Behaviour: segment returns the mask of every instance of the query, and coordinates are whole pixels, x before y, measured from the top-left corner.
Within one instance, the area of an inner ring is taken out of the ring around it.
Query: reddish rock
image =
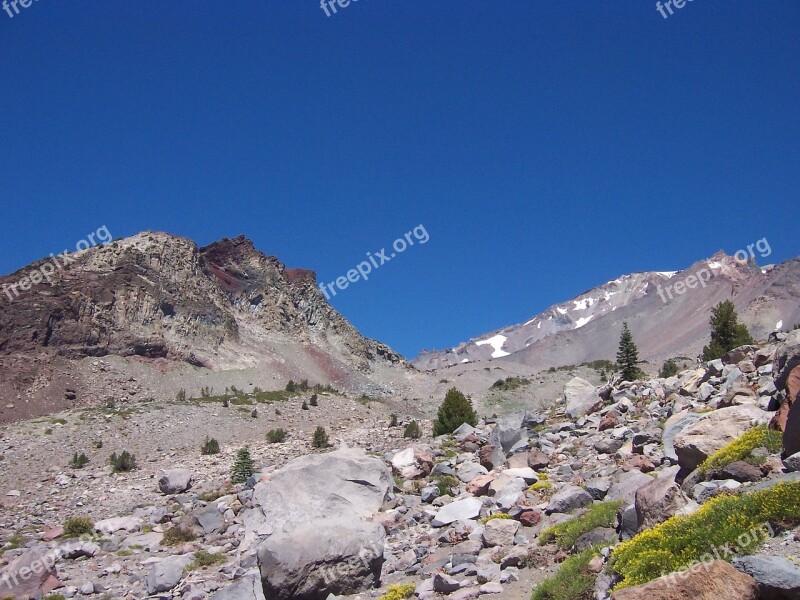
[[[482,474],[484,475],[479,475],[470,481],[467,485],[467,491],[473,495],[478,496],[487,494],[490,484],[495,480],[495,475],[491,474]]]
[[[646,473],[654,471],[655,467],[650,459],[643,455],[635,454],[629,458],[623,468],[624,471],[638,470],[644,473]]]
[[[797,407],[797,402],[800,391],[800,365],[793,368],[788,374],[785,381],[786,398],[778,411],[770,422],[770,428],[779,431],[783,431],[784,456],[790,456],[800,451],[800,411]]]
[[[479,461],[482,466],[487,469],[491,471],[494,467],[494,460],[493,455],[495,450],[495,446],[491,445],[485,445],[480,449],[479,454]]]
[[[42,535],[42,541],[49,542],[63,535],[64,531],[63,526],[50,526],[46,527]]]
[[[758,585],[752,577],[740,572],[728,563],[720,560],[707,563],[701,563],[684,572],[665,576],[643,585],[623,589],[612,594],[612,600],[760,600]]]
[[[598,431],[605,431],[613,428],[617,426],[618,422],[616,418],[613,414],[608,414],[604,417],[603,417],[598,425]]]
[[[536,449],[529,450],[527,461],[529,467],[535,470],[539,470],[547,467],[550,463],[550,458],[540,450]]]
[[[526,510],[522,512],[517,516],[517,520],[524,526],[528,527],[532,527],[538,525],[541,521],[543,517],[541,510]]]

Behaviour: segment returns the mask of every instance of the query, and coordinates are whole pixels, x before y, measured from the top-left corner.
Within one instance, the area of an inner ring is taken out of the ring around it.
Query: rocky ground
[[[411,418],[402,401],[361,402],[335,394],[318,394],[318,407],[301,408],[312,394],[274,395],[259,402],[250,394],[232,394],[226,408],[219,399],[132,402],[107,408],[77,410],[7,426],[0,437],[1,543],[0,597],[38,598],[48,591],[69,598],[164,598],[232,600],[382,596],[394,585],[408,584],[418,598],[448,597],[459,600],[485,595],[522,600],[573,551],[592,545],[610,547],[677,514],[691,514],[715,495],[796,481],[800,460],[781,460],[777,449],[758,449],[759,461],[737,462],[701,475],[699,464],[759,423],[793,418],[786,401],[778,413],[782,373],[800,356],[800,332],[780,344],[741,348],[722,359],[666,379],[599,385],[578,377],[570,380],[556,399],[494,418],[486,412],[476,427],[463,426],[451,436],[431,437],[431,423],[423,420],[420,439],[404,438],[404,425]],[[793,528],[751,549],[763,563],[735,563],[754,587],[780,585],[800,592],[800,571],[789,561],[800,553]],[[589,529],[564,548],[540,535],[552,525],[576,519],[605,502],[619,501],[612,520]],[[236,451],[247,444],[255,461],[255,475],[243,483],[230,483]],[[614,580],[613,568],[601,559],[591,567],[599,573],[594,597],[608,599]],[[112,474],[107,456],[125,450],[137,455],[138,470]],[[87,535],[69,538],[63,528],[70,517],[88,517]],[[322,424],[333,446],[323,449],[311,448],[312,432]],[[220,441],[221,453],[202,457],[199,447],[207,435]],[[286,441],[269,444],[264,435],[279,426],[290,433]],[[90,463],[74,470],[67,465],[74,452],[85,452]],[[763,580],[783,568],[780,584]]]

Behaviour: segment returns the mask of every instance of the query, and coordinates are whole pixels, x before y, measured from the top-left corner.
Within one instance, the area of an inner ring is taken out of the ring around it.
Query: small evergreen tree
[[[245,447],[238,450],[237,453],[236,459],[231,471],[231,482],[235,484],[238,483],[243,483],[255,473],[255,465],[248,448]]]
[[[310,402],[309,401],[310,406],[314,407],[318,406],[318,398],[317,393],[311,395]]]
[[[403,434],[405,438],[418,439],[421,437],[422,433],[420,426],[416,420],[413,420],[405,426]]]
[[[312,447],[317,448],[325,448],[329,446],[329,441],[328,436],[325,430],[322,426],[318,426],[315,431],[313,435],[312,442]]]
[[[397,414],[391,413],[390,418],[389,427],[397,427],[399,422]]]
[[[438,411],[437,419],[434,423],[434,435],[437,436],[451,433],[460,426],[465,423],[473,426],[477,425],[478,418],[470,400],[456,388],[454,387],[447,391],[445,398]]]
[[[703,348],[703,360],[708,361],[720,358],[729,351],[740,346],[755,343],[745,324],[738,323],[738,315],[732,301],[726,299],[713,308],[710,320],[711,328],[711,343]]]
[[[280,443],[284,442],[287,436],[286,430],[280,428],[270,430],[267,434],[267,440],[271,443]]]
[[[659,373],[659,378],[667,378],[671,377],[675,375],[679,372],[679,367],[677,363],[674,359],[669,359],[665,361]]]
[[[286,392],[292,392],[292,393],[296,391],[297,387],[294,381],[290,379],[285,388]]]
[[[304,410],[309,410],[309,407],[306,401],[305,400],[302,402],[301,409]]]
[[[642,377],[643,373],[638,366],[638,350],[635,344],[627,322],[624,322],[618,350],[616,358],[620,369],[623,381],[633,381]]]
[[[73,469],[81,469],[89,463],[89,458],[83,453],[75,452],[68,466]]]
[[[201,455],[214,455],[219,453],[220,449],[218,441],[216,439],[206,436],[205,440],[201,447]]]
[[[137,468],[136,457],[125,449],[121,454],[112,453],[109,459],[111,465],[114,473],[125,472],[129,472]]]

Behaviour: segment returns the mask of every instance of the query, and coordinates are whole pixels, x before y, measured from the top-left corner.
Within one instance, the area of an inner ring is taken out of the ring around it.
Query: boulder
[[[550,463],[549,457],[543,452],[537,449],[533,449],[528,452],[527,459],[527,463],[529,467],[535,470],[540,470],[546,468]]]
[[[783,557],[754,555],[740,557],[733,560],[733,566],[742,572],[754,578],[758,585],[762,600],[795,600],[800,599],[800,569],[793,563]]]
[[[571,418],[576,419],[596,411],[603,405],[603,399],[599,396],[597,388],[587,381],[579,377],[575,377],[566,384],[564,390],[564,395],[566,407],[566,412]]]
[[[588,506],[593,502],[592,496],[584,489],[573,485],[567,485],[555,494],[552,497],[545,511],[547,514],[558,513],[568,513],[574,510]]]
[[[675,479],[680,467],[675,466],[663,471],[658,478],[639,488],[635,494],[635,506],[637,517],[637,529],[649,528],[665,521],[687,505],[688,501]]]
[[[265,600],[263,589],[261,582],[257,577],[248,576],[241,579],[229,586],[216,592],[208,598],[210,600]]]
[[[502,546],[509,546],[513,545],[514,539],[520,527],[520,523],[514,520],[497,518],[488,521],[484,527],[483,536],[483,541],[487,547]]]
[[[653,478],[637,470],[632,470],[628,472],[620,474],[617,480],[610,486],[605,497],[607,501],[621,500],[625,506],[634,504],[636,491],[643,486],[651,483]]]
[[[726,480],[731,479],[741,483],[760,481],[763,477],[761,469],[756,465],[743,461],[733,461],[712,474],[712,479],[721,479]]]
[[[481,448],[478,455],[481,466],[490,471],[496,467],[502,466],[505,462],[505,456],[501,449],[491,444],[487,444]]]
[[[192,479],[192,473],[187,469],[169,469],[161,472],[158,481],[159,490],[166,495],[173,495],[185,492],[191,487]]]
[[[674,445],[680,466],[687,472],[691,472],[708,457],[742,435],[756,425],[768,422],[767,413],[755,405],[746,404],[721,409],[703,414],[700,419],[684,428],[674,439]]]
[[[176,587],[183,577],[184,571],[193,561],[192,555],[183,555],[167,558],[153,565],[145,580],[145,584],[149,594],[152,595],[158,593],[170,591]]]
[[[379,581],[384,558],[385,540],[384,528],[377,523],[357,520],[346,517],[332,519],[316,518],[294,527],[292,531],[273,534],[259,546],[257,554],[264,594],[268,598],[276,600],[318,600],[326,598],[329,594],[340,595],[350,595],[362,592],[375,586]]]
[[[333,518],[344,516],[349,518],[370,517],[379,510],[393,485],[391,476],[382,460],[366,456],[363,450],[346,448],[323,454],[312,454],[294,460],[270,475],[268,480],[259,482],[253,492],[253,503],[260,512],[247,526],[251,531],[255,530],[261,535],[293,530],[298,525],[306,524],[311,516],[319,515]]]
[[[443,507],[435,516],[432,523],[433,527],[442,527],[457,521],[469,520],[477,518],[480,514],[482,503],[480,499],[476,498],[467,498],[455,501]]]
[[[699,563],[690,570],[665,576],[643,585],[623,589],[612,593],[612,600],[691,600],[759,600],[759,593],[756,581],[750,576],[740,572],[725,561],[714,561],[709,563]]]
[[[702,414],[692,412],[685,410],[672,415],[665,423],[662,438],[663,449],[665,458],[669,459],[673,463],[678,463],[678,457],[675,451],[674,444],[675,437],[684,429],[702,418]]]
[[[46,545],[40,544],[28,550],[10,562],[0,575],[0,598],[16,598],[23,600],[30,598],[42,598],[43,592],[47,591],[47,581],[51,579],[57,557],[55,553],[49,553]]]

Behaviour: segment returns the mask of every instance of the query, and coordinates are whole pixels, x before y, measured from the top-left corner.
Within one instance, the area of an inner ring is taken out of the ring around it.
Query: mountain
[[[56,262],[46,258],[0,279],[4,292],[0,297],[0,392],[4,399],[0,420],[48,412],[77,403],[117,396],[168,393],[178,385],[199,393],[200,382],[214,373],[240,374],[243,385],[254,384],[267,389],[281,389],[290,378],[329,383],[348,391],[380,391],[383,372],[406,364],[403,358],[382,343],[365,338],[328,304],[317,288],[313,271],[287,268],[276,258],[262,254],[247,238],[224,239],[201,248],[188,239],[157,232],[147,232],[75,253]],[[26,278],[39,284],[20,286]],[[138,385],[124,385],[135,376]]]
[[[777,265],[759,267],[753,260],[744,262],[720,252],[710,258],[697,262],[681,272],[648,272],[625,275],[583,293],[568,301],[554,305],[523,323],[502,328],[471,339],[453,348],[423,352],[411,362],[419,369],[432,370],[459,364],[493,361],[518,363],[539,369],[614,358],[623,321],[629,322],[642,359],[657,363],[665,358],[697,355],[708,340],[710,309],[720,301],[730,298],[735,303],[742,319],[756,338],[764,338],[774,330],[800,322],[800,260],[796,259]]]

